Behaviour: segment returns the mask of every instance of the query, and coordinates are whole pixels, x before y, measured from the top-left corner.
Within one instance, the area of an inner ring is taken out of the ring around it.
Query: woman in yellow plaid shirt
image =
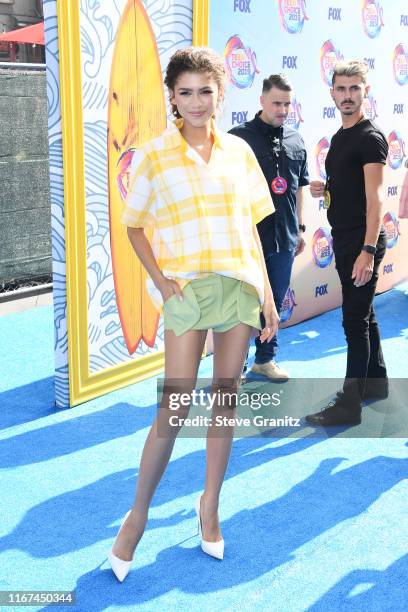
[[[268,341],[275,335],[279,321],[266,271],[256,224],[274,211],[267,183],[250,147],[241,139],[217,130],[213,118],[223,99],[225,74],[223,59],[208,48],[189,47],[175,52],[168,65],[165,80],[176,120],[162,135],[147,143],[134,154],[130,174],[129,190],[122,220],[128,227],[128,236],[150,279],[149,291],[153,300],[164,311],[165,381],[160,409],[147,438],[142,455],[134,505],[125,518],[109,556],[113,571],[121,582],[129,571],[135,549],[145,529],[151,499],[169,461],[176,437],[190,409],[174,401],[195,388],[199,365],[208,329],[213,329],[214,346],[213,397],[216,398],[207,430],[206,471],[204,493],[197,498],[196,510],[203,551],[219,559],[223,559],[224,545],[218,519],[219,497],[231,449],[237,391],[251,333],[254,327],[260,329],[260,341]],[[144,233],[144,227],[154,226],[155,233],[151,246]],[[267,322],[262,330],[260,324],[260,307]]]

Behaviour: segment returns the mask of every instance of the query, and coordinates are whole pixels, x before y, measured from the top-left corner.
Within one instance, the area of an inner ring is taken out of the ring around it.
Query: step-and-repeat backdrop
[[[361,0],[353,2],[346,0],[313,2],[302,0],[232,0],[210,4],[209,44],[224,55],[229,81],[222,123],[225,130],[252,118],[258,110],[263,78],[272,73],[285,73],[293,85],[293,102],[288,124],[301,133],[307,146],[310,178],[326,180],[324,164],[332,135],[340,128],[340,116],[330,96],[331,78],[334,64],[338,59],[365,58],[369,69],[368,80],[371,87],[365,103],[365,114],[381,127],[389,143],[389,155],[385,172],[385,196],[383,220],[387,233],[387,252],[381,268],[378,290],[383,292],[408,275],[408,225],[398,218],[399,200],[403,197],[402,186],[406,171],[408,124],[408,6],[407,1]],[[282,321],[292,324],[340,304],[340,287],[334,265],[331,234],[322,200],[312,199],[308,193],[304,205],[307,245],[305,251],[295,261],[293,278],[284,303]]]
[[[385,291],[407,275],[408,221],[397,218],[403,204],[406,152],[408,99],[408,8],[405,0],[350,2],[346,0],[313,2],[302,0],[227,0],[206,2],[187,0],[44,0],[48,85],[54,281],[56,377],[56,405],[73,405],[155,373],[162,367],[163,325],[145,290],[145,274],[129,246],[124,228],[118,222],[127,187],[127,173],[134,148],[164,129],[169,113],[162,77],[169,57],[177,48],[191,44],[195,28],[195,40],[204,40],[224,55],[229,80],[224,108],[220,121],[225,130],[252,117],[258,109],[263,77],[275,72],[285,72],[293,83],[294,98],[288,123],[301,132],[307,146],[311,178],[324,178],[324,161],[332,135],[338,128],[340,119],[329,95],[330,75],[337,58],[363,57],[369,66],[370,97],[366,100],[366,114],[382,127],[390,146],[386,175],[384,219],[388,240],[387,254],[381,269],[379,289]],[[332,245],[323,202],[305,197],[306,251],[296,259],[292,282],[284,303],[283,322],[292,324],[340,304],[339,287],[334,268]]]

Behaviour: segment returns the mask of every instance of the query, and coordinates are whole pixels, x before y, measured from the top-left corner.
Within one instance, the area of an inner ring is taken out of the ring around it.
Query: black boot
[[[389,385],[388,378],[367,378],[365,388],[364,395],[364,399],[386,399],[389,394]]]
[[[305,416],[306,421],[314,425],[326,426],[345,425],[357,425],[361,423],[361,403],[351,402],[345,398],[344,392],[338,392],[335,399],[330,402],[326,407],[319,412]]]

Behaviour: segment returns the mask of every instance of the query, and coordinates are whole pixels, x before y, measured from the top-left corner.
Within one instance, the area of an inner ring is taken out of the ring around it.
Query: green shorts
[[[183,302],[175,295],[171,296],[163,305],[164,326],[166,330],[171,330],[178,336],[189,330],[206,330],[211,329],[215,332],[225,332],[242,322],[257,329],[261,329],[260,320],[260,302],[256,288],[245,282],[217,274],[210,274],[205,277],[190,281],[183,289]]]

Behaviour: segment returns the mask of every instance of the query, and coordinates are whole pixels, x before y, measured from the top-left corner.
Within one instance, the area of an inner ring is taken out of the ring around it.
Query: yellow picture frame
[[[164,357],[162,351],[141,358],[136,361],[130,361],[91,374],[89,367],[86,249],[86,227],[84,143],[82,103],[81,54],[79,0],[57,0],[59,52],[60,90],[64,179],[64,202],[65,224],[67,317],[69,389],[70,406],[73,406],[157,374],[163,370]],[[206,45],[208,41],[208,22],[209,0],[193,0],[193,45]]]

